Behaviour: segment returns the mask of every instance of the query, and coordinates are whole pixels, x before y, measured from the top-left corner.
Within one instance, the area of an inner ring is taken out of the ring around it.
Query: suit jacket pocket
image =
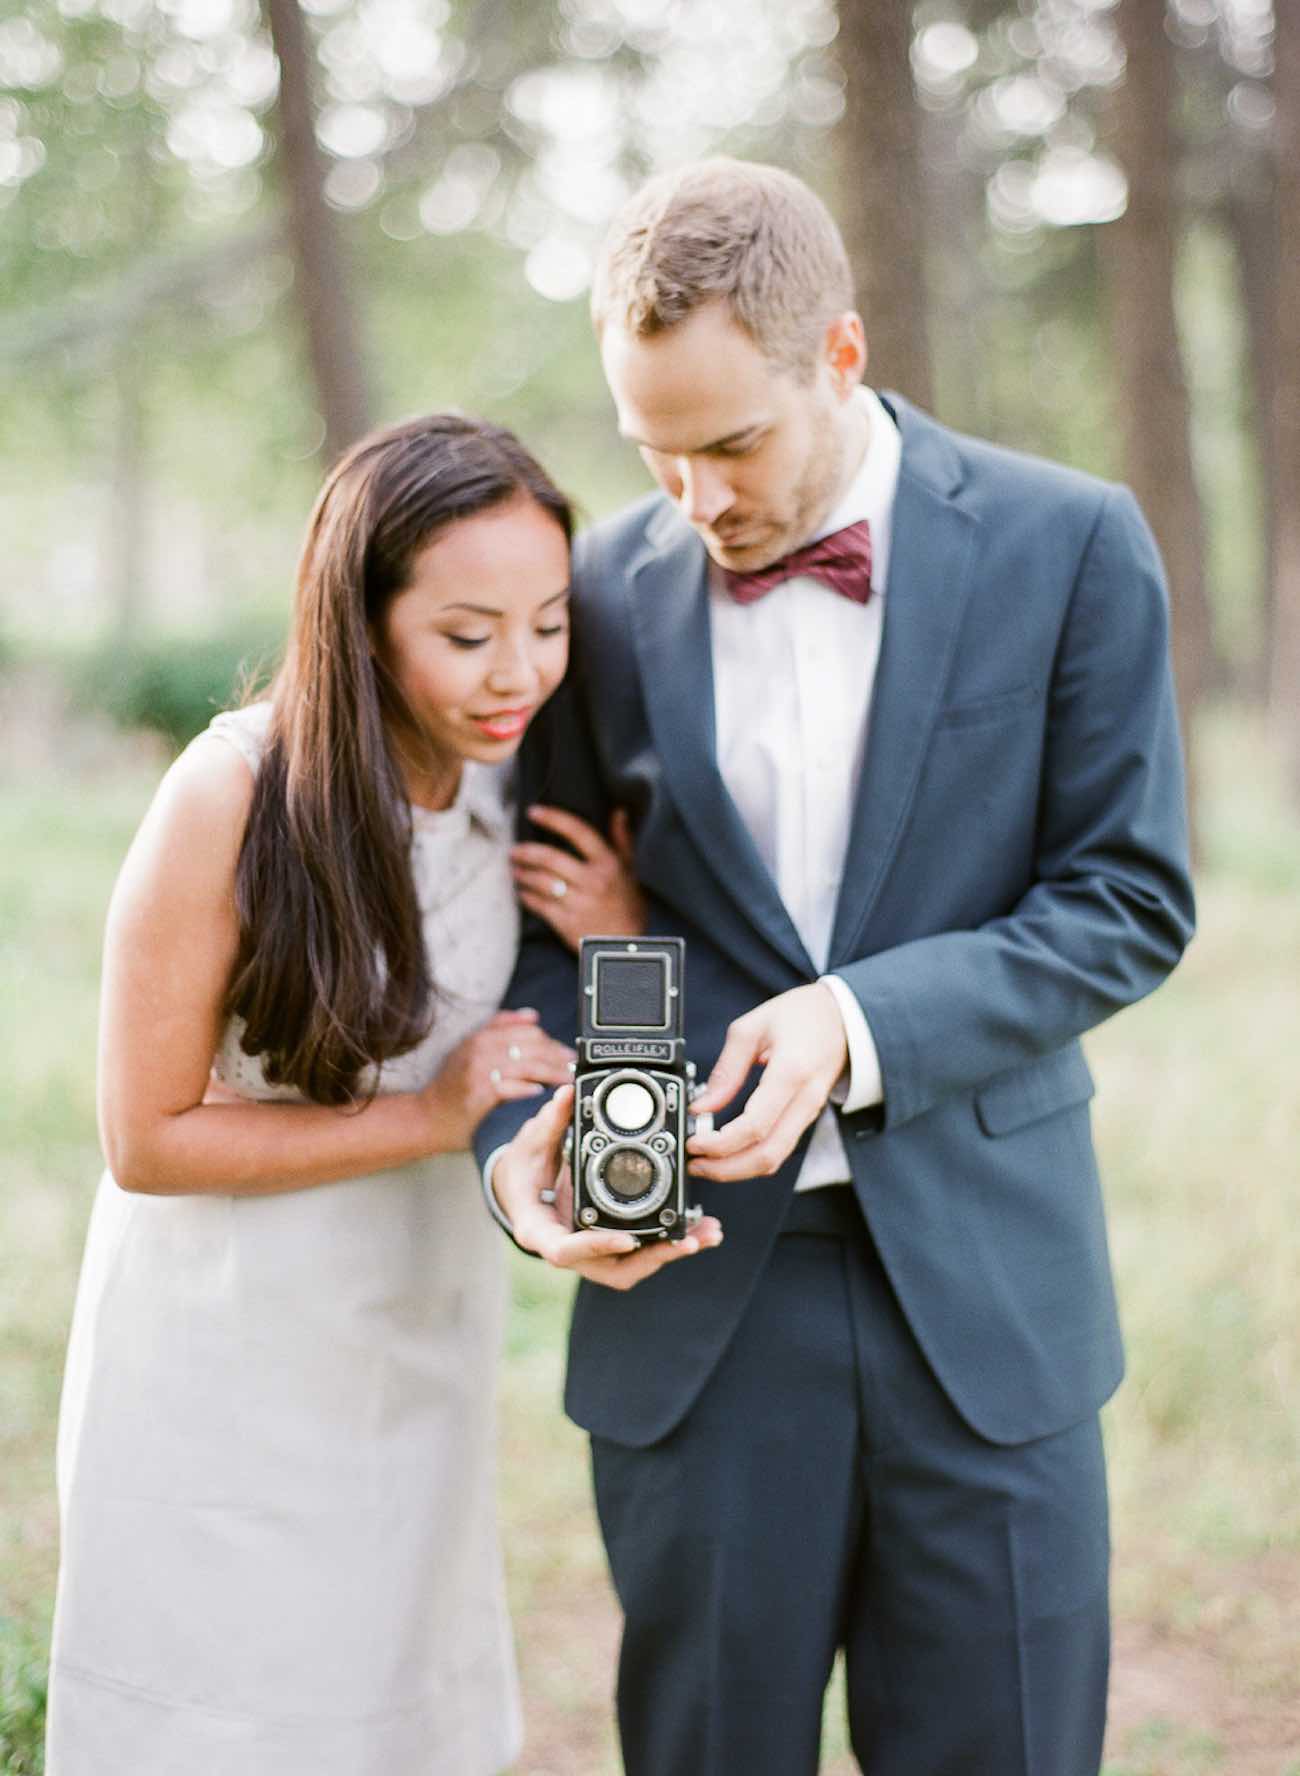
[[[1023,714],[1043,702],[1044,688],[1038,685],[1026,685],[985,697],[953,705],[940,711],[938,722],[939,728],[964,728],[998,723]]]
[[[999,1075],[975,1094],[975,1111],[981,1127],[988,1136],[1003,1135],[1047,1117],[1063,1109],[1088,1102],[1096,1088],[1079,1044],[1073,1043],[1030,1064]]]

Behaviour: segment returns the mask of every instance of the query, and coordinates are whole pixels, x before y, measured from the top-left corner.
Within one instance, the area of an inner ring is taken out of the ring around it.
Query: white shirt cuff
[[[847,1114],[883,1103],[883,1082],[878,1053],[866,1016],[858,1000],[844,980],[832,973],[819,977],[819,982],[830,990],[840,1010],[848,1048],[847,1087],[843,1077],[831,1095],[832,1100]]]

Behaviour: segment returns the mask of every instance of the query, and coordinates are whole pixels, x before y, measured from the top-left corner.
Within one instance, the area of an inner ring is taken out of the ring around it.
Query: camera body
[[[696,1126],[688,1107],[697,1090],[694,1065],[684,1058],[684,939],[672,937],[585,937],[580,943],[578,1032],[573,1122],[565,1145],[573,1180],[573,1223],[576,1230],[613,1230],[634,1233],[641,1241],[682,1238],[700,1217],[699,1207],[688,1208],[685,1141]]]

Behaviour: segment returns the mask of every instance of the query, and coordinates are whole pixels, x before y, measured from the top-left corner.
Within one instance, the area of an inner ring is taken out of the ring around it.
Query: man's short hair
[[[612,322],[637,337],[649,337],[675,326],[703,305],[722,298],[768,359],[803,379],[811,375],[828,322],[854,305],[852,276],[841,235],[826,206],[801,179],[770,165],[717,156],[672,170],[649,180],[619,212],[604,245],[594,280],[592,310],[598,336]]]

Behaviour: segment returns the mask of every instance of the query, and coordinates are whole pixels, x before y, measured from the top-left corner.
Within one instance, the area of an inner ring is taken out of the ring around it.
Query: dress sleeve
[[[272,707],[268,700],[235,710],[223,712],[214,717],[203,736],[214,736],[233,746],[255,774],[258,770],[268,737]]]

